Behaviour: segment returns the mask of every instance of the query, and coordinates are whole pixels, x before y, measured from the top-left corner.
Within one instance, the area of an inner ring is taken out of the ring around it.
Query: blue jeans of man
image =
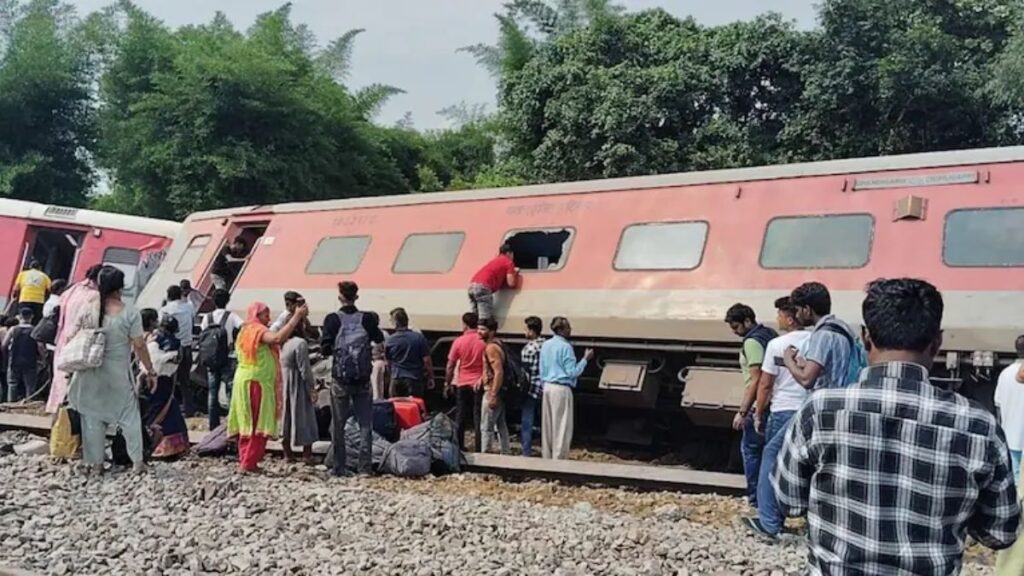
[[[1010,450],[1012,470],[1013,475],[1015,482],[1019,482],[1021,474],[1022,451]]]
[[[533,430],[539,400],[527,395],[523,401],[521,408],[521,434],[522,452],[523,456],[530,456],[532,448]]]
[[[758,515],[762,528],[768,533],[777,534],[782,530],[784,519],[770,481],[770,477],[776,464],[785,440],[786,432],[796,411],[770,412],[766,427],[766,443],[763,452],[759,478],[757,499],[758,507]]]
[[[227,366],[217,369],[207,369],[208,383],[208,424],[211,431],[217,428],[220,424],[222,410],[219,400],[219,390],[221,385],[225,386],[228,398],[230,398],[231,393],[236,360],[230,358]]]
[[[741,453],[747,486],[747,496],[750,504],[756,506],[758,493],[758,482],[764,444],[764,437],[757,433],[754,427],[752,412],[744,420],[741,443]]]

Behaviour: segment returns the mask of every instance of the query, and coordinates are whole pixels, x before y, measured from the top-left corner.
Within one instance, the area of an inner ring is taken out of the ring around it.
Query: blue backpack
[[[846,387],[859,381],[862,370],[868,366],[867,355],[866,349],[859,338],[854,337],[841,326],[837,324],[829,322],[825,322],[819,329],[842,335],[847,341],[851,348],[850,358],[846,375],[846,381],[839,387]]]

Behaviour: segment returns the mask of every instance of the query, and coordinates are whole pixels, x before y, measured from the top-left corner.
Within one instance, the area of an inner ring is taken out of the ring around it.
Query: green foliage
[[[94,116],[89,94],[90,62],[82,40],[75,32],[76,21],[68,7],[49,0],[34,0],[25,4],[6,2],[0,3],[0,196],[43,202],[80,206],[85,205],[93,180],[88,151],[93,142]]]

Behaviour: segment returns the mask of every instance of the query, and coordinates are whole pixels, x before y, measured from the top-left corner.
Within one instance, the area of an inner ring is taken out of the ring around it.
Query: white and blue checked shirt
[[[540,376],[540,353],[541,347],[544,342],[544,338],[537,338],[526,343],[522,349],[521,354],[521,361],[522,367],[529,379],[530,383],[528,394],[531,398],[538,399],[542,398],[543,386],[543,382]]]
[[[790,516],[808,515],[809,567],[812,574],[840,575],[851,574],[958,574],[967,533],[989,548],[1004,549],[1016,541],[1020,514],[1007,446],[993,415],[954,392],[930,385],[926,368],[912,363],[890,363],[866,368],[860,382],[845,389],[817,390],[793,418],[771,480],[783,512]]]

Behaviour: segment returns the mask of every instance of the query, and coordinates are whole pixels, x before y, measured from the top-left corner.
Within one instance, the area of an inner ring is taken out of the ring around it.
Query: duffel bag
[[[403,477],[420,477],[428,475],[431,470],[432,454],[430,445],[426,442],[419,440],[406,439],[392,444],[384,454],[381,471],[388,474]]]

